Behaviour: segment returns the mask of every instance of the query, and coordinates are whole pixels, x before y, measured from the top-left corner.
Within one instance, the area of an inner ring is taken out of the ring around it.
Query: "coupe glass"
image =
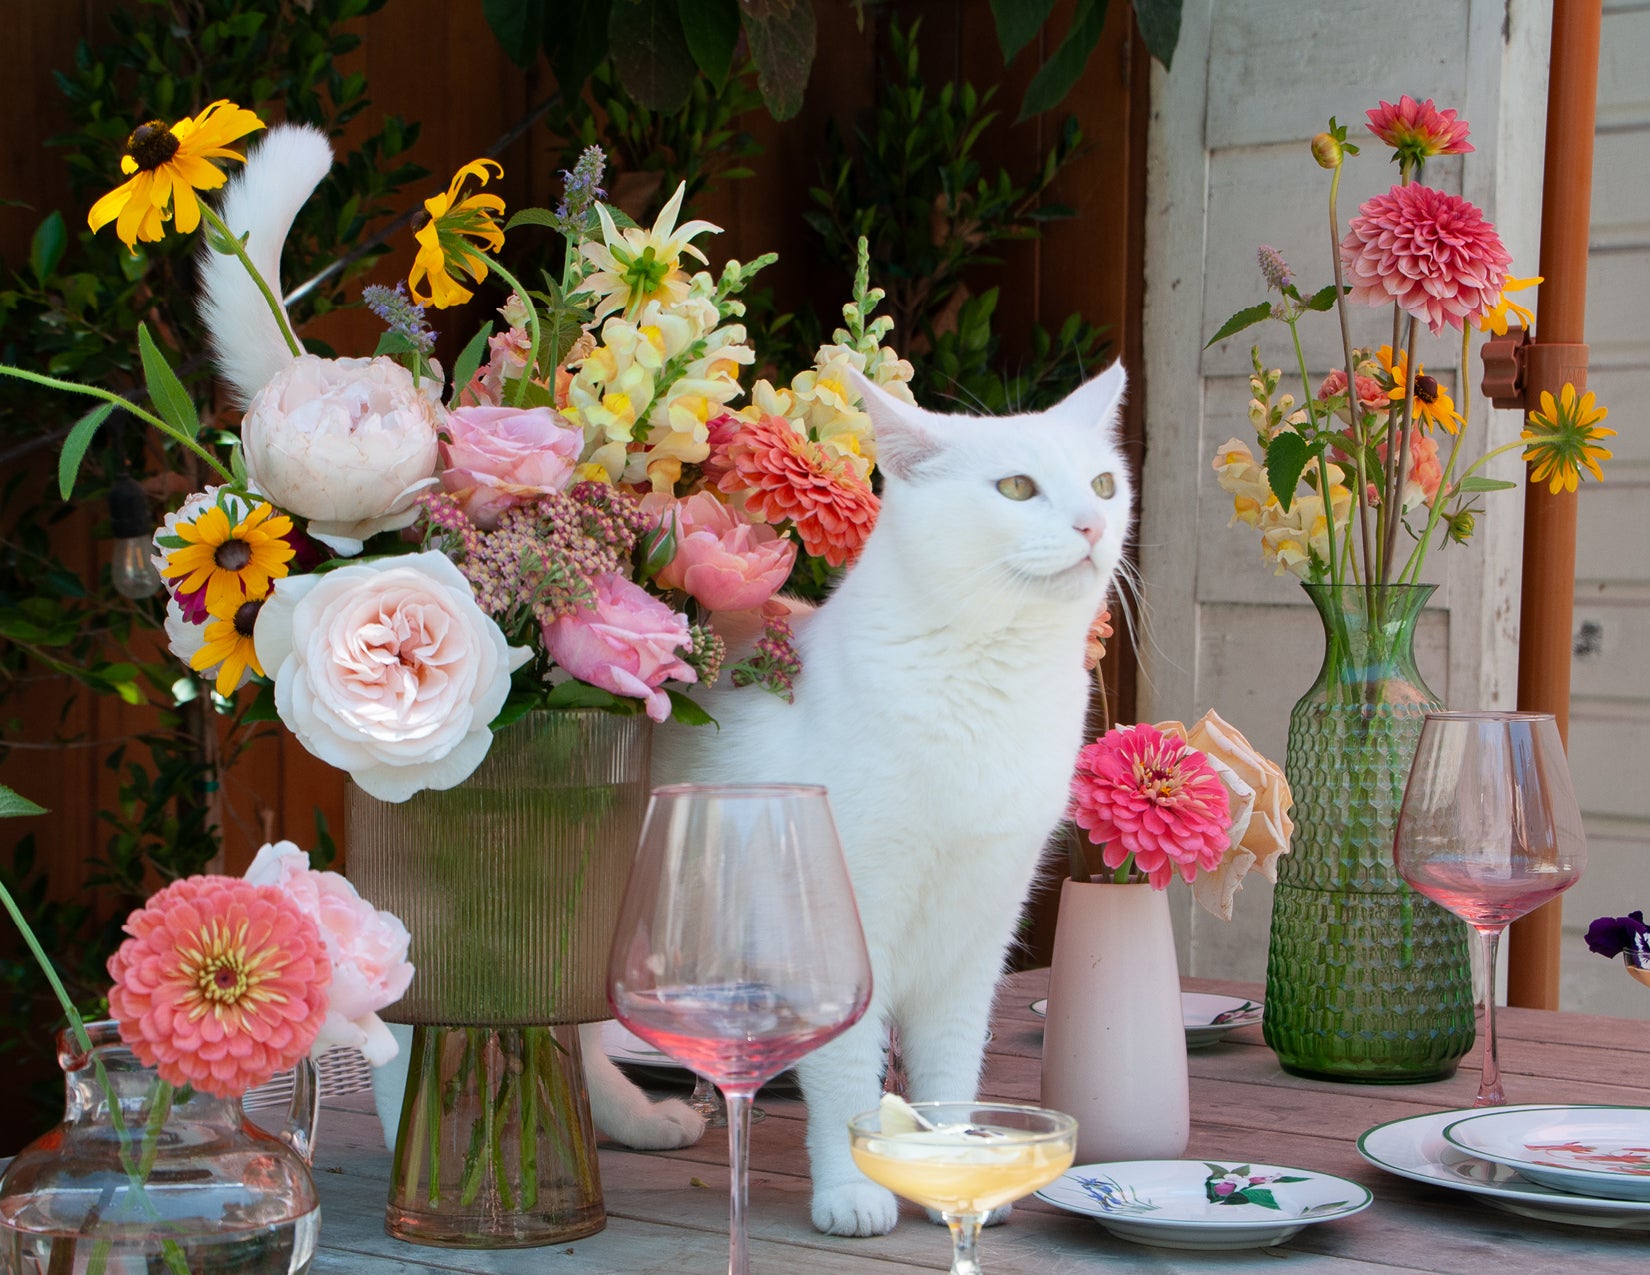
[[[1426,714],[1395,832],[1395,864],[1400,874],[1417,890],[1466,920],[1479,934],[1483,944],[1482,1071],[1475,1107],[1498,1106],[1506,1101],[1498,1066],[1494,1019],[1498,945],[1507,924],[1561,894],[1578,880],[1586,864],[1586,841],[1563,747],[1552,714],[1520,712],[1439,712]]]
[[[616,1015],[632,1032],[715,1083],[726,1098],[730,1157],[730,1275],[747,1275],[746,1225],[749,1129],[752,1098],[761,1085],[861,1018],[871,995],[871,971],[860,921],[825,790],[814,786],[754,785],[679,785],[654,790],[619,915],[608,970],[609,999]]]
[[[1077,1120],[1063,1113],[1036,1107],[1004,1103],[922,1102],[904,1108],[916,1115],[920,1126],[884,1130],[885,1107],[864,1112],[848,1123],[853,1161],[866,1176],[899,1195],[943,1214],[954,1242],[951,1275],[983,1275],[975,1253],[979,1231],[987,1214],[1052,1182],[1070,1167],[1075,1156]]]

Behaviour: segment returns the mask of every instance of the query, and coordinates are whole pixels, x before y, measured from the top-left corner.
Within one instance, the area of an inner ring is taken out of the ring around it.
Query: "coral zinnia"
[[[243,160],[243,156],[227,148],[227,144],[265,126],[255,113],[220,99],[194,117],[183,119],[168,128],[161,119],[144,123],[129,135],[120,167],[130,179],[95,202],[88,215],[88,226],[95,233],[113,219],[117,236],[135,254],[137,240],[158,241],[164,237],[163,223],[170,218],[181,233],[194,232],[201,217],[194,190],[214,190],[225,184],[225,175],[210,159]]]
[[[157,542],[170,549],[162,575],[179,582],[174,586],[179,594],[190,594],[205,588],[207,612],[217,614],[245,599],[262,599],[268,595],[273,580],[288,575],[288,563],[297,552],[285,538],[293,531],[291,518],[275,514],[273,506],[263,501],[232,526],[224,506],[216,503],[191,522],[178,522],[174,538],[163,537]]]
[[[1125,870],[1132,857],[1132,870],[1144,873],[1154,888],[1164,889],[1176,871],[1189,883],[1199,869],[1210,871],[1219,866],[1230,841],[1230,797],[1227,789],[1203,753],[1147,724],[1113,729],[1080,751],[1073,780],[1069,815],[1102,849],[1106,867]]]
[[[1406,173],[1417,164],[1437,155],[1467,153],[1475,149],[1467,140],[1469,129],[1466,121],[1458,120],[1454,109],[1438,110],[1430,98],[1420,104],[1406,93],[1396,105],[1382,100],[1379,107],[1366,112],[1371,132],[1394,149],[1394,159]]]
[[[1396,187],[1363,203],[1339,247],[1353,302],[1377,306],[1392,302],[1426,324],[1434,334],[1484,316],[1501,298],[1511,258],[1492,225],[1472,203],[1453,194],[1414,184]]]
[[[783,417],[769,416],[745,426],[727,448],[726,459],[733,468],[720,479],[720,490],[730,493],[744,491],[747,510],[772,524],[792,519],[807,553],[822,557],[833,566],[841,566],[857,557],[876,520],[879,502],[867,483],[852,472],[848,465],[805,437]]]
[[[454,270],[466,273],[479,284],[488,274],[487,259],[469,240],[492,252],[504,244],[504,233],[495,219],[505,211],[504,201],[497,195],[477,193],[462,198],[466,181],[473,176],[478,185],[484,185],[493,177],[502,177],[502,167],[496,161],[480,158],[461,167],[452,179],[446,192],[427,199],[424,204],[430,220],[414,234],[419,247],[408,281],[411,296],[416,304],[444,308],[468,302],[473,293],[453,279]],[[429,292],[421,294],[419,285],[427,279]]]
[[[162,1080],[225,1097],[237,1096],[297,1062],[310,1049],[326,1017],[332,969],[321,934],[314,922],[284,890],[220,876],[197,876],[179,880],[159,891],[129,917],[124,927],[129,936],[109,960],[111,1014],[118,1020],[121,1036],[141,1062],[155,1067]]]

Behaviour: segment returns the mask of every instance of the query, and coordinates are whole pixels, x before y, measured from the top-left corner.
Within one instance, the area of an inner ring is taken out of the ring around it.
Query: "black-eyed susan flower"
[[[174,530],[182,546],[171,548],[162,574],[173,581],[176,593],[187,594],[206,589],[206,610],[215,616],[245,600],[266,598],[274,580],[289,574],[287,563],[296,555],[293,546],[284,538],[292,532],[291,518],[275,513],[273,506],[264,501],[233,525],[224,507],[215,504],[191,521],[178,523]]]
[[[467,273],[478,284],[487,277],[488,263],[477,245],[493,253],[503,246],[504,234],[497,221],[506,208],[500,196],[482,193],[464,194],[465,183],[473,177],[479,187],[503,172],[498,162],[483,158],[462,166],[454,176],[446,192],[424,201],[429,220],[415,235],[419,249],[407,283],[416,303],[443,308],[467,302],[473,294],[453,277],[455,272]],[[421,284],[427,283],[427,291],[421,292]]]
[[[1480,331],[1504,336],[1509,328],[1508,317],[1509,310],[1524,327],[1532,327],[1534,316],[1532,311],[1508,299],[1507,294],[1520,291],[1544,283],[1544,277],[1538,276],[1529,278],[1508,278],[1503,286],[1501,298],[1480,317],[1478,324]]]
[[[215,685],[217,693],[228,698],[246,680],[248,673],[264,677],[264,670],[257,656],[254,641],[254,628],[264,600],[257,598],[234,602],[209,613],[210,617],[204,628],[203,643],[190,659],[190,666],[197,671],[207,671],[216,668]]]
[[[721,228],[699,219],[676,226],[685,193],[685,183],[680,185],[649,230],[634,226],[618,229],[604,205],[596,204],[603,235],[602,241],[581,243],[578,250],[597,268],[583,280],[580,290],[597,298],[596,319],[616,310],[633,317],[650,300],[666,305],[683,300],[689,293],[689,276],[680,263],[684,253],[704,262],[707,258],[690,241],[702,232],[719,233]]]
[[[1435,378],[1425,373],[1424,366],[1418,362],[1414,382],[1415,400],[1414,407],[1415,423],[1425,430],[1441,425],[1450,434],[1456,434],[1464,421],[1454,404],[1450,390]],[[1386,397],[1394,404],[1402,404],[1408,393],[1407,351],[1398,351],[1395,357],[1390,346],[1382,345],[1376,355],[1383,373],[1383,382],[1390,382]]]
[[[129,135],[120,167],[130,180],[98,200],[88,214],[88,225],[94,233],[113,220],[118,238],[135,253],[137,240],[158,241],[164,237],[164,223],[170,219],[180,232],[192,233],[200,222],[200,209],[194,191],[219,189],[227,178],[211,160],[241,160],[245,158],[227,145],[265,126],[256,113],[219,99],[200,113],[169,126],[159,119],[142,124]]]
[[[1557,402],[1549,391],[1541,391],[1540,408],[1529,413],[1528,424],[1520,436],[1526,444],[1523,457],[1530,466],[1530,480],[1535,483],[1549,481],[1549,492],[1577,491],[1583,466],[1598,480],[1602,481],[1602,472],[1598,462],[1612,458],[1612,452],[1597,444],[1600,439],[1614,435],[1616,431],[1598,425],[1607,415],[1607,409],[1596,406],[1593,392],[1578,395],[1573,384],[1565,383]]]

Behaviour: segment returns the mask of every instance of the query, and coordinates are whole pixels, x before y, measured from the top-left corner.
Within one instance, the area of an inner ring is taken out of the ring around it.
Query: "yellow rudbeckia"
[[[214,614],[247,600],[267,597],[274,580],[287,575],[295,550],[284,538],[292,531],[291,519],[266,502],[260,504],[234,525],[223,508],[214,504],[191,522],[179,522],[174,531],[186,544],[169,552],[163,575],[174,582],[177,593],[193,593],[205,588],[207,610]]]
[[[252,599],[224,606],[211,612],[211,618],[205,626],[203,646],[191,657],[190,664],[195,671],[204,672],[216,667],[215,686],[219,695],[229,697],[241,685],[247,672],[260,677],[264,676],[264,670],[257,656],[254,641],[254,630],[257,616],[263,604],[263,599]]]
[[[446,192],[424,201],[430,220],[414,235],[420,247],[407,282],[416,303],[444,308],[468,302],[473,293],[453,278],[453,271],[463,271],[479,284],[489,271],[485,257],[470,241],[494,253],[504,244],[504,233],[496,221],[506,209],[503,200],[496,195],[477,193],[461,198],[467,179],[473,177],[483,186],[493,177],[502,177],[502,166],[490,159],[477,159],[457,170]],[[427,280],[427,291],[420,290]]]
[[[158,241],[164,237],[164,222],[171,219],[180,232],[192,233],[200,222],[200,210],[194,191],[219,189],[225,182],[225,175],[211,160],[220,159],[242,161],[244,157],[227,145],[265,126],[255,113],[220,99],[195,116],[169,126],[157,119],[141,125],[129,135],[120,167],[130,179],[98,200],[88,214],[88,226],[94,233],[113,220],[118,238],[135,253],[137,240]]]
[[[1507,294],[1520,291],[1544,282],[1544,277],[1537,276],[1530,278],[1506,278],[1500,299],[1478,320],[1479,331],[1499,335],[1506,335],[1508,328],[1508,311],[1512,312],[1526,329],[1533,325],[1534,315],[1532,311],[1508,299]]]
[[[1599,440],[1615,435],[1616,431],[1598,425],[1607,415],[1607,409],[1595,406],[1595,396],[1591,391],[1579,396],[1573,384],[1566,383],[1557,402],[1549,391],[1541,391],[1540,408],[1528,414],[1528,426],[1520,436],[1527,444],[1523,456],[1530,466],[1531,483],[1549,481],[1549,492],[1556,494],[1563,489],[1574,493],[1578,488],[1581,467],[1585,466],[1597,480],[1603,481],[1598,461],[1612,459],[1612,451],[1597,445]]]

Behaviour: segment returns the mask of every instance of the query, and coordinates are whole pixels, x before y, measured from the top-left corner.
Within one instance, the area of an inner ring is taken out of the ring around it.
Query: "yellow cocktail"
[[[975,1275],[980,1269],[974,1255],[975,1242],[985,1215],[1054,1181],[1074,1162],[1076,1121],[1063,1113],[1017,1104],[963,1103],[908,1103],[888,1094],[879,1108],[856,1117],[849,1124],[852,1157],[866,1176],[897,1194],[944,1214],[957,1244],[952,1275]]]

